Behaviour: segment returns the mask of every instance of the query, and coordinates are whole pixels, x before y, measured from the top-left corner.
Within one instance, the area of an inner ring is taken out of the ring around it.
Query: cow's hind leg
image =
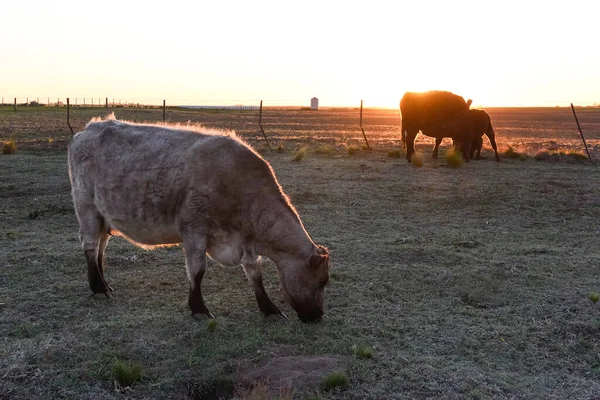
[[[413,153],[415,152],[414,143],[415,140],[418,133],[418,131],[411,130],[407,130],[406,136],[407,160],[409,162],[411,162]]]
[[[106,282],[104,278],[100,261],[100,255],[99,250],[103,241],[102,235],[105,231],[103,217],[95,213],[88,213],[84,212],[78,212],[80,223],[80,238],[88,266],[88,280],[90,288],[94,294],[101,293],[109,297],[112,290]],[[107,244],[104,242],[103,247]]]
[[[260,311],[262,312],[265,317],[274,316],[278,316],[283,319],[287,319],[286,315],[276,306],[274,304],[268,296],[263,285],[262,272],[262,267],[260,262],[243,264],[244,271],[248,279],[253,286]]]
[[[185,251],[186,264],[187,272],[190,283],[190,289],[188,303],[193,317],[199,319],[214,318],[214,316],[207,308],[204,302],[201,291],[201,284],[206,266],[206,235],[201,234],[197,235],[186,235],[183,239],[183,243]]]
[[[439,147],[443,139],[444,138],[436,138],[435,141],[435,145],[433,150],[432,157],[433,159],[437,159],[439,154]]]
[[[488,136],[490,143],[494,151],[496,161],[500,161],[500,158],[498,153],[497,146],[495,139],[495,135],[493,130],[490,131],[492,132],[489,132],[485,135]]]
[[[482,159],[481,152],[483,143],[483,139],[484,138],[480,137],[473,141],[471,149],[471,153],[470,158],[473,159],[481,160]]]
[[[98,268],[103,280],[104,278],[104,271],[106,268],[106,261],[105,250],[109,240],[110,236],[106,229],[104,229],[101,234],[98,252]],[[107,286],[110,292],[112,292],[115,290],[107,284]]]

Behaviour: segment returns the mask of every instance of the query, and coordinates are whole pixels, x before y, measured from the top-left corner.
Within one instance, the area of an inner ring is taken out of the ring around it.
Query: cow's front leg
[[[435,141],[435,145],[433,150],[432,157],[433,159],[437,159],[439,154],[439,147],[443,139],[444,138],[436,138]]]
[[[214,315],[208,310],[204,302],[201,291],[201,284],[203,276],[205,272],[206,262],[206,235],[190,235],[184,238],[183,243],[185,251],[186,267],[188,276],[190,283],[190,287],[188,304],[191,311],[191,315],[197,319],[205,319],[209,318],[213,319]]]
[[[260,262],[243,264],[244,271],[248,279],[253,286],[260,311],[262,312],[265,317],[274,316],[278,316],[283,319],[287,319],[286,315],[276,306],[274,304],[268,296],[263,285],[262,272],[262,266]]]
[[[418,132],[416,131],[407,130],[406,137],[407,154],[406,157],[408,162],[410,163],[412,159],[412,156],[415,151],[414,142],[416,138]]]

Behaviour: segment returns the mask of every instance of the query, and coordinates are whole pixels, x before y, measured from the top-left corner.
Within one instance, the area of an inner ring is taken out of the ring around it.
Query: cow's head
[[[305,322],[311,322],[320,320],[324,312],[324,292],[329,280],[329,255],[328,250],[324,247],[319,245],[315,248],[315,252],[307,259],[289,259],[284,261],[285,268],[278,267],[281,285],[291,306],[296,312],[300,319]]]

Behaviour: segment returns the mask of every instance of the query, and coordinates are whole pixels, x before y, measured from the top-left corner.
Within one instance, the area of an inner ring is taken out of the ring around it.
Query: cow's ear
[[[309,265],[314,268],[318,268],[322,264],[326,263],[329,257],[328,255],[324,255],[319,254],[319,255],[312,255],[309,261]]]

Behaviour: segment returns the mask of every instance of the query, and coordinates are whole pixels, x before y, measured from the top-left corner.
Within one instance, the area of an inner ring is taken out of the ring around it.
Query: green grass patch
[[[118,359],[115,359],[112,370],[114,379],[120,386],[125,387],[131,387],[135,383],[141,380],[143,376],[143,370],[142,366],[135,362]]]
[[[326,390],[342,389],[346,388],[349,384],[349,379],[347,375],[344,371],[335,371],[326,376],[323,380],[323,389]]]
[[[217,329],[218,325],[218,323],[216,319],[209,319],[207,322],[207,330],[211,332],[213,332]]]
[[[15,230],[10,230],[5,233],[7,239],[13,239],[13,240],[23,236],[24,235],[20,232]]]
[[[356,344],[352,346],[352,350],[353,354],[359,358],[372,358],[373,356],[373,348],[369,346],[363,345],[356,345]]]
[[[588,295],[588,299],[594,303],[597,303],[600,299],[600,293],[596,292],[590,292]]]

